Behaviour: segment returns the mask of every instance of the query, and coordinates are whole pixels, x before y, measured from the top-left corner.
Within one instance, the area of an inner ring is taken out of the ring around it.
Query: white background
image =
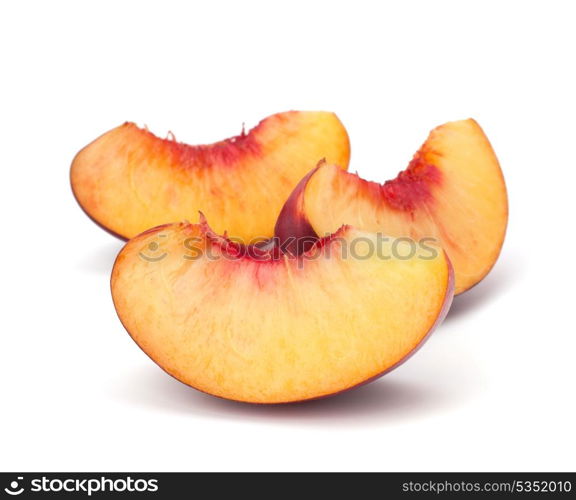
[[[576,138],[575,14],[572,2],[283,2],[4,2],[0,8],[0,106],[2,247],[0,350],[0,469],[19,472],[34,470],[215,470],[407,470],[575,470],[575,433],[576,329],[574,325]],[[222,401],[196,392],[166,375],[141,352],[124,331],[114,312],[108,286],[110,268],[122,243],[92,224],[76,205],[68,185],[69,165],[75,153],[98,135],[128,119],[146,125],[161,136],[172,130],[180,141],[208,143],[238,133],[244,120],[249,128],[269,114],[290,109],[335,110],[349,130],[353,148],[351,169],[372,180],[385,180],[403,169],[430,129],[448,120],[475,117],[485,129],[500,159],[510,191],[510,225],[502,256],[486,280],[456,301],[446,321],[417,355],[395,372],[364,388],[327,400],[284,407],[258,407]]]

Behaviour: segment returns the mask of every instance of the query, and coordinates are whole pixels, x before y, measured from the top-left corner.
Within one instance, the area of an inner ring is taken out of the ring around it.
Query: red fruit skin
[[[368,189],[376,189],[380,197],[397,210],[408,211],[413,210],[418,203],[430,198],[429,185],[441,183],[441,172],[433,165],[425,162],[421,154],[417,154],[410,163],[407,169],[399,173],[397,177],[382,184],[367,183]],[[324,159],[299,182],[281,210],[275,226],[275,235],[278,243],[282,245],[289,239],[304,239],[304,244],[297,245],[296,241],[286,244],[286,248],[294,255],[299,255],[310,248],[311,244],[307,242],[320,237],[314,230],[305,213],[305,190],[309,181],[325,162]]]
[[[423,202],[430,201],[432,197],[429,186],[441,184],[442,180],[442,172],[434,165],[425,161],[423,151],[418,151],[406,169],[398,174],[396,178],[387,181],[381,185],[376,185],[380,192],[382,197],[389,205],[397,210],[406,211],[413,211],[417,206]]]
[[[299,182],[282,208],[277,220],[274,231],[276,243],[284,248],[290,253],[294,255],[300,255],[309,249],[319,237],[311,225],[306,216],[304,209],[304,192],[308,182],[316,172],[320,166],[325,163],[325,160],[321,160],[316,167],[312,170],[303,178]]]

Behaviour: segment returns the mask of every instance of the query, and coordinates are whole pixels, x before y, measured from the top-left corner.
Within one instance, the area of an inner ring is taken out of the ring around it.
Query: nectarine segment
[[[283,203],[300,179],[323,157],[347,169],[350,151],[348,136],[344,127],[334,113],[294,111],[273,115],[265,119],[249,132],[211,145],[192,146],[169,139],[162,139],[129,122],[106,133],[80,151],[74,159],[71,169],[71,185],[77,200],[87,214],[100,225],[121,237],[130,238],[151,227],[194,217],[200,209],[209,217],[216,230],[244,240],[272,236],[274,223]]]
[[[116,310],[124,326],[136,342],[159,366],[179,380],[202,391],[228,399],[256,403],[280,403],[311,399],[331,395],[369,381],[397,366],[419,347],[445,313],[453,295],[453,277],[449,260],[441,249],[433,252],[414,242],[390,240],[346,226],[335,234],[317,241],[307,252],[298,257],[260,249],[251,256],[248,248],[216,234],[203,222],[199,224],[179,223],[155,228],[129,241],[117,257],[111,277],[111,289]],[[410,258],[400,257],[413,252]]]
[[[344,223],[375,232],[380,231],[396,237],[409,237],[413,239],[433,238],[446,250],[454,267],[457,294],[466,290],[481,280],[489,271],[497,259],[503,243],[508,219],[507,195],[504,179],[497,159],[488,140],[480,127],[473,119],[444,124],[433,131],[405,170],[395,179],[382,184],[370,182],[328,164],[322,164],[305,176],[289,197],[276,224],[275,234],[283,241],[287,235],[308,235],[314,233],[320,236],[333,232]]]

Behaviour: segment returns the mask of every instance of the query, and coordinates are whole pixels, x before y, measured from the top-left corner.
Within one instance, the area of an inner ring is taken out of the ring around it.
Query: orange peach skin
[[[179,380],[199,390],[222,398],[251,403],[284,403],[326,397],[368,382],[393,369],[415,352],[445,315],[453,296],[453,272],[446,254],[439,249],[432,257],[418,245],[415,256],[408,260],[396,258],[384,259],[375,252],[365,259],[352,258],[342,249],[356,239],[362,243],[355,249],[363,256],[362,242],[374,241],[375,235],[346,226],[330,237],[320,240],[305,254],[297,257],[256,249],[256,255],[246,254],[245,248],[215,234],[206,224],[179,223],[154,228],[129,241],[118,256],[111,277],[112,296],[119,318],[136,343],[165,371]],[[383,249],[390,250],[391,241]]]
[[[479,125],[473,119],[444,124],[434,129],[408,166],[397,178],[382,185],[364,180],[327,163],[322,163],[302,180],[287,201],[276,224],[276,235],[282,243],[289,237],[329,234],[345,223],[374,232],[381,232],[397,237],[407,237],[417,240],[432,238],[446,250],[454,267],[456,294],[464,292],[485,277],[496,261],[504,241],[508,217],[508,206],[505,182],[497,159],[488,140]]]
[[[194,217],[200,209],[210,218],[216,230],[245,241],[272,236],[275,221],[283,203],[300,179],[323,157],[347,169],[350,152],[349,139],[344,127],[335,114],[327,112],[305,112],[293,111],[273,115],[265,119],[248,133],[209,145],[191,146],[168,139],[161,139],[131,123],[126,123],[106,133],[80,151],[73,160],[71,171],[71,184],[76,199],[87,214],[102,227],[123,238],[130,238],[151,227]]]

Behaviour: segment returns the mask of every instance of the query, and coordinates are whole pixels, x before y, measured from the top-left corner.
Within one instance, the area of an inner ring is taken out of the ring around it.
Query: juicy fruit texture
[[[209,145],[191,146],[168,139],[162,139],[131,123],[126,123],[104,134],[79,152],[72,163],[71,180],[73,191],[78,201],[87,214],[106,229],[124,238],[130,238],[151,227],[194,217],[200,209],[212,220],[216,230],[247,241],[255,238],[272,236],[275,221],[284,201],[301,178],[322,158],[347,168],[350,153],[349,140],[345,129],[335,114],[327,112],[303,112],[293,111],[273,115],[263,120],[248,133]]]
[[[487,274],[497,259],[503,243],[507,224],[508,212],[506,187],[498,161],[487,138],[478,124],[472,119],[444,124],[433,131],[405,170],[395,179],[382,184],[367,181],[326,163],[321,164],[301,181],[284,206],[276,226],[276,235],[283,241],[287,236],[316,234],[320,236],[333,232],[344,223],[373,232],[381,232],[397,237],[407,237],[417,240],[432,238],[446,250],[454,267],[457,294],[469,289]]]
[[[240,245],[212,232],[205,222],[170,224],[151,229],[128,242],[118,256],[112,273],[111,286],[114,303],[121,321],[136,343],[164,370],[181,381],[202,391],[228,399],[256,403],[281,403],[318,398],[345,390],[370,380],[394,368],[418,348],[446,312],[453,296],[453,276],[450,263],[443,251],[424,247],[413,242],[378,239],[376,235],[344,226],[335,234],[320,240],[306,253],[297,257],[280,253],[277,247],[268,250]]]

